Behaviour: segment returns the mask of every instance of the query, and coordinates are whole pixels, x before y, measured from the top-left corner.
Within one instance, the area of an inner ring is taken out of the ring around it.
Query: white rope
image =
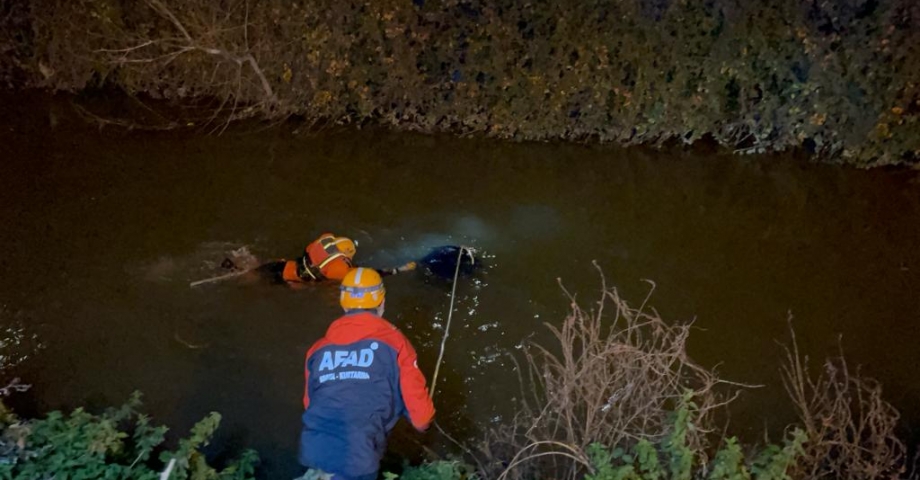
[[[160,480],[168,480],[176,464],[176,459],[172,458],[169,462],[167,466],[161,474],[160,476]]]
[[[458,253],[451,294],[450,304],[443,338],[441,343],[440,350],[434,373],[432,379],[432,383],[430,391],[430,398],[433,399],[437,382],[439,372],[439,368],[442,362],[446,344],[449,334],[455,298],[458,276],[462,258],[464,251],[466,251],[470,254],[471,262],[474,257],[472,251],[466,247],[460,246]]]

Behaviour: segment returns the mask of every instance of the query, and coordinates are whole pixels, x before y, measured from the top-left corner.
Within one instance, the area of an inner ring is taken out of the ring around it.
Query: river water
[[[733,157],[715,154],[500,142],[350,130],[296,136],[290,128],[238,127],[216,136],[192,132],[139,133],[96,128],[74,120],[65,99],[2,98],[0,202],[0,306],[38,336],[44,347],[16,371],[34,387],[11,401],[22,412],[122,403],[133,390],[143,391],[148,412],[180,433],[212,409],[223,413],[224,423],[209,452],[220,455],[247,445],[261,451],[265,478],[293,477],[302,393],[302,355],[338,314],[336,290],[325,285],[301,290],[230,282],[193,289],[187,283],[211,275],[227,250],[245,246],[261,258],[293,257],[318,234],[328,230],[358,239],[358,261],[371,266],[391,266],[422,255],[428,248],[447,243],[475,245],[486,259],[485,268],[458,284],[458,304],[436,398],[441,423],[461,437],[508,414],[511,399],[519,391],[512,365],[505,356],[526,340],[549,341],[544,322],[559,323],[569,307],[556,279],[586,302],[595,300],[601,283],[593,259],[627,298],[640,303],[651,279],[658,285],[651,302],[668,321],[696,321],[689,347],[694,358],[732,380],[766,386],[743,394],[733,409],[733,431],[757,440],[765,429],[775,433],[794,418],[778,376],[790,311],[804,352],[818,359],[835,353],[841,344],[851,362],[884,383],[888,398],[902,411],[903,434],[915,444],[920,434],[920,388],[913,371],[920,361],[920,179],[916,171],[860,171],[779,157]],[[449,300],[449,283],[419,273],[388,278],[387,317],[402,328],[419,351],[421,369],[432,374]],[[391,454],[418,457],[421,443],[440,450],[445,445],[433,432],[420,437],[400,427],[391,442]]]

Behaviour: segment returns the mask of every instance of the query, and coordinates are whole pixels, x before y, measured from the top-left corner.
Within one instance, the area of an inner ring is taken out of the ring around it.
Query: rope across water
[[[440,366],[442,362],[446,344],[449,335],[453,310],[454,306],[457,283],[462,257],[464,252],[468,252],[473,259],[472,250],[463,246],[459,246],[452,286],[451,296],[447,319],[443,338],[441,343],[440,350],[432,380],[431,388],[429,393],[431,400],[434,397]]]

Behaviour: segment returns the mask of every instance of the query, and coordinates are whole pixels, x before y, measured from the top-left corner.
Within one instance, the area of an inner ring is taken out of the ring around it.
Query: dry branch
[[[808,371],[808,357],[800,354],[795,334],[791,327],[790,317],[791,347],[785,347],[786,362],[783,368],[783,382],[796,409],[803,428],[808,436],[804,455],[799,462],[792,478],[813,479],[831,478],[845,480],[888,479],[901,478],[906,471],[906,446],[895,434],[900,413],[882,397],[882,388],[877,382],[861,375],[859,371],[851,372],[843,355],[825,361],[823,372],[816,377]]]
[[[0,388],[0,397],[5,397],[9,396],[15,392],[24,392],[30,389],[31,385],[21,383],[21,380],[17,377],[8,382],[6,386]]]
[[[715,412],[736,397],[738,385],[722,381],[713,373],[693,362],[686,354],[686,344],[691,325],[668,325],[647,305],[648,297],[639,308],[632,307],[621,298],[617,290],[603,283],[601,296],[594,309],[585,311],[567,291],[571,304],[570,313],[560,327],[546,324],[557,340],[558,352],[534,343],[526,349],[528,376],[534,389],[522,402],[520,411],[512,423],[490,431],[478,446],[485,478],[519,479],[532,477],[536,473],[554,478],[574,478],[588,469],[584,453],[590,444],[597,442],[610,447],[627,446],[643,438],[656,442],[670,433],[670,416],[687,388],[694,390],[700,416],[687,441],[697,451],[704,451],[707,433],[712,430]]]
[[[268,101],[274,104],[277,100],[270,84],[252,54],[247,52],[247,53],[240,55],[232,53],[228,50],[211,46],[204,46],[194,39],[170,9],[159,0],[147,0],[148,4],[160,14],[167,18],[182,34],[188,45],[187,47],[180,49],[180,54],[189,51],[196,50],[200,51],[229,60],[241,66],[245,63],[249,65],[260,81],[263,90]]]
[[[166,23],[148,32],[141,29],[124,28],[109,34],[108,42],[115,47],[95,49],[95,53],[102,55],[110,65],[131,75],[147,78],[158,78],[171,75],[169,68],[180,69],[194,68],[212,72],[205,91],[195,91],[192,96],[211,96],[221,101],[208,123],[220,116],[227,104],[232,106],[226,118],[227,122],[260,114],[271,116],[278,109],[279,103],[272,85],[249,46],[248,12],[242,26],[233,24],[229,14],[217,16],[207,10],[215,8],[203,2],[182,12],[181,17],[162,0],[143,0]],[[182,83],[174,94],[184,98],[186,88]],[[179,58],[189,58],[181,67],[176,67]],[[246,105],[242,113],[237,112],[237,105]],[[197,53],[205,56],[196,59],[191,56]]]

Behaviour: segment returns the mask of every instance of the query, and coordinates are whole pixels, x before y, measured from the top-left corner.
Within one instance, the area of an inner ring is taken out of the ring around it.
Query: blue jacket
[[[416,353],[404,335],[386,320],[365,311],[343,316],[331,324],[325,336],[314,344],[306,355],[303,427],[301,435],[299,460],[302,465],[351,479],[376,473],[386,448],[386,437],[401,416],[406,416],[417,429],[423,430],[429,426],[434,414],[433,405],[428,395],[424,377],[416,364]]]

